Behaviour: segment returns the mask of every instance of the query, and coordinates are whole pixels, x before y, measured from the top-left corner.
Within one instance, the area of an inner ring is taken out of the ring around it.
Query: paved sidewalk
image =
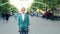
[[[29,34],[60,34],[60,21],[53,21],[44,19],[40,17],[30,17],[30,21],[31,25]],[[0,20],[0,34],[19,34],[18,29],[17,25],[18,27],[17,23],[18,24],[16,20],[15,21],[14,17],[10,17],[9,21],[7,22],[6,20],[2,21],[4,20]]]

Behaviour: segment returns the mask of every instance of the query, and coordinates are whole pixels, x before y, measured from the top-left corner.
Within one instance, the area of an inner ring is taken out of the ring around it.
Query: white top
[[[22,20],[24,21],[25,14],[22,14]]]

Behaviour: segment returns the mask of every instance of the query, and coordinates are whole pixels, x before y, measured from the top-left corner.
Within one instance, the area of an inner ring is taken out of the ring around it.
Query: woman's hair
[[[25,11],[25,7],[22,7],[21,10],[23,10],[24,9]]]

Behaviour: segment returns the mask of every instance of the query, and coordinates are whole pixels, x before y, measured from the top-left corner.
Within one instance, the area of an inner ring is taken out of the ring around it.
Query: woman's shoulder
[[[18,17],[22,14],[18,13]]]

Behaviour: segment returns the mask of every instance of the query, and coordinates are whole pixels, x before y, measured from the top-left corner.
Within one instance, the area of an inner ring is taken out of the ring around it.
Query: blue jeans
[[[28,31],[25,31],[23,28],[20,32],[20,34],[28,34]]]

